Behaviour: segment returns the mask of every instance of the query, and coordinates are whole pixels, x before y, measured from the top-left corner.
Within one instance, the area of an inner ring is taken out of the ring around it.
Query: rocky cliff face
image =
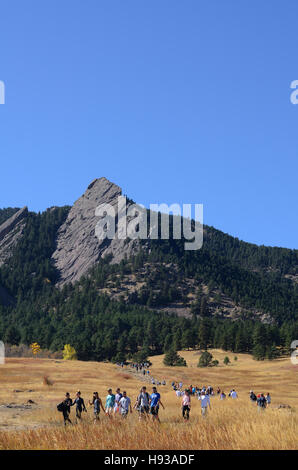
[[[101,204],[110,204],[114,207],[116,215],[118,214],[118,198],[122,193],[121,188],[104,178],[100,178],[94,180],[88,187],[86,191],[74,204],[69,213],[67,218],[58,231],[57,244],[57,248],[52,257],[56,267],[60,273],[59,285],[61,286],[68,282],[72,283],[78,280],[101,258],[109,254],[112,255],[111,263],[118,263],[127,256],[131,256],[136,253],[140,248],[139,240],[132,240],[128,239],[124,240],[117,238],[117,226],[115,239],[110,240],[108,239],[99,240],[95,233],[95,228],[99,218],[95,213],[96,208]]]
[[[8,260],[12,253],[13,249],[17,243],[23,232],[24,227],[26,222],[26,218],[28,214],[28,208],[24,207],[17,212],[0,226],[0,266]]]

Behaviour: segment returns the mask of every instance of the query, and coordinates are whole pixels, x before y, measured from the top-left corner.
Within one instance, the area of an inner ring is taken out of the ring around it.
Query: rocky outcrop
[[[138,240],[132,240],[128,239],[124,240],[117,238],[117,225],[115,238],[111,240],[107,239],[99,240],[96,235],[95,230],[99,217],[95,215],[96,208],[101,204],[109,204],[114,207],[116,216],[118,213],[118,198],[122,193],[121,188],[104,178],[94,179],[88,187],[86,191],[74,204],[69,213],[67,218],[58,231],[57,242],[57,247],[52,256],[56,267],[60,273],[60,277],[59,284],[60,286],[68,282],[72,283],[80,279],[100,258],[108,255],[112,255],[111,263],[118,263],[127,256],[131,256],[141,248]]]
[[[8,260],[11,255],[13,250],[22,234],[26,222],[26,218],[28,214],[28,208],[24,207],[17,212],[0,226],[0,266]]]

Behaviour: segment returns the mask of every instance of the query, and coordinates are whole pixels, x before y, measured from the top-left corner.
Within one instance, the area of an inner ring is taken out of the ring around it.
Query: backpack
[[[65,404],[66,403],[62,402],[57,405],[57,409],[59,412],[63,412],[65,408]]]

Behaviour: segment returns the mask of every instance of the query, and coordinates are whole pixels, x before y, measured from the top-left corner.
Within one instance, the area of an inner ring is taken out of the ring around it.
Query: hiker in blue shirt
[[[160,404],[163,408],[164,410],[164,406],[162,403],[160,399],[160,395],[157,391],[157,389],[158,388],[154,387],[152,389],[153,392],[150,397],[150,411],[153,420],[156,419],[159,423],[160,421],[158,415],[159,410],[159,406]]]
[[[113,411],[115,403],[115,395],[112,393],[112,389],[109,389],[108,392],[108,394],[106,398],[105,409],[106,414],[107,414],[110,418]]]

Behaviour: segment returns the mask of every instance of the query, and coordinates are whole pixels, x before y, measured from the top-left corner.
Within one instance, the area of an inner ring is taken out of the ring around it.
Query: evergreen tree
[[[207,367],[211,365],[211,362],[213,358],[212,354],[207,351],[204,351],[200,356],[200,358],[198,363],[198,367]]]
[[[185,366],[187,365],[185,359],[178,354],[174,349],[170,349],[165,355],[163,362],[166,366]]]
[[[228,365],[230,362],[230,360],[228,356],[225,356],[224,360],[223,361],[225,365]]]

